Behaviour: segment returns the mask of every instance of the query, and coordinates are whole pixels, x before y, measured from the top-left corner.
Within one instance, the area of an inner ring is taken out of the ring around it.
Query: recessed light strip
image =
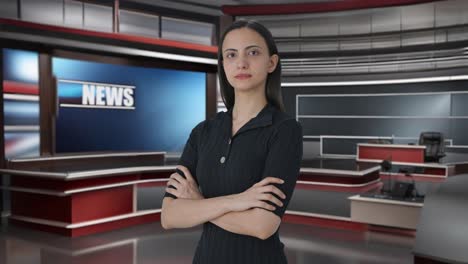
[[[462,80],[468,80],[468,75],[459,75],[457,76],[445,76],[433,77],[417,78],[401,79],[379,80],[357,81],[351,81],[329,82],[283,82],[281,87],[294,87],[315,86],[340,86],[363,85],[369,85],[392,84],[412,83],[429,82],[453,81]]]

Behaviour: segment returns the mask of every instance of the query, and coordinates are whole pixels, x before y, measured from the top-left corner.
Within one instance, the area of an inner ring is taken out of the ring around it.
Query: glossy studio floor
[[[70,238],[48,233],[26,229],[15,225],[9,225],[4,219],[0,236],[0,263],[11,264],[59,264],[68,263],[81,264],[98,263],[102,264],[107,263],[137,264],[156,263],[160,264],[190,263],[197,244],[201,231],[200,227],[190,229],[164,230],[158,222],[92,235],[75,238]],[[285,244],[287,258],[290,264],[298,263],[325,263],[329,264],[348,263],[367,263],[396,264],[413,263],[412,251],[414,236],[397,234],[326,225],[328,224],[311,225],[283,223],[280,230],[281,241]]]

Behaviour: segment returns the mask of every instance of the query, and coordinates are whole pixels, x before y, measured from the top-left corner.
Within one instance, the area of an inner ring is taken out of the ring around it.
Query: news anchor
[[[161,219],[162,226],[166,229],[177,228],[187,228],[203,224],[203,230],[192,263],[225,263],[262,264],[287,263],[283,245],[280,240],[278,231],[281,221],[293,192],[299,173],[302,156],[302,127],[296,120],[285,113],[281,93],[281,65],[276,45],[269,30],[257,22],[240,20],[233,23],[223,34],[218,55],[218,68],[223,100],[229,111],[219,113],[212,119],[201,122],[192,130],[179,162],[178,171],[170,176],[163,201]]]

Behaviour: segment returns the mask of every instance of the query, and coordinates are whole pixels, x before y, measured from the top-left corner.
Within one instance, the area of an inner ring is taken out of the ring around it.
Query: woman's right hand
[[[271,202],[277,206],[281,207],[284,204],[280,200],[273,195],[273,193],[284,200],[286,197],[282,191],[272,184],[281,184],[285,182],[281,179],[273,177],[266,177],[261,181],[255,184],[247,190],[241,193],[234,195],[232,200],[229,205],[231,211],[244,211],[255,207],[262,208],[267,210],[274,211],[276,207],[266,202],[268,201]]]

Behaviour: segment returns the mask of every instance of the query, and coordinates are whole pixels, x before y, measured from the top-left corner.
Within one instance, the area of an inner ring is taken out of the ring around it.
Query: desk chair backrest
[[[419,141],[419,145],[424,145],[426,146],[425,155],[425,161],[430,162],[438,162],[440,158],[445,156],[445,146],[444,137],[442,133],[438,132],[422,132],[420,135]]]

